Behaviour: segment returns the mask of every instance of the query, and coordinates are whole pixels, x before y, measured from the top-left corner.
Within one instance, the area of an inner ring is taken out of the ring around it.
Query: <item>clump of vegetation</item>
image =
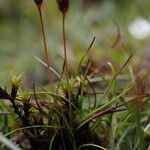
[[[50,87],[48,88],[38,85],[41,90],[36,90],[37,87],[34,81],[32,91],[21,91],[20,87],[21,81],[21,77],[14,74],[11,77],[11,91],[9,92],[4,88],[0,87],[0,96],[1,102],[0,106],[1,112],[1,119],[4,123],[1,127],[3,135],[13,141],[18,149],[45,150],[96,150],[100,149],[107,150],[107,149],[118,150],[137,149],[142,150],[149,149],[150,132],[149,113],[149,94],[139,87],[145,81],[148,74],[142,76],[138,76],[133,73],[132,67],[130,67],[132,77],[127,78],[121,74],[126,66],[127,67],[132,58],[132,54],[119,69],[115,68],[111,63],[107,63],[110,70],[110,74],[98,74],[96,68],[93,67],[88,55],[95,40],[95,36],[89,45],[84,56],[80,60],[73,70],[70,69],[67,59],[67,51],[65,27],[65,20],[67,12],[69,8],[69,4],[68,0],[56,0],[59,9],[62,14],[62,35],[64,50],[63,66],[61,75],[50,66],[48,56],[48,50],[46,42],[41,6],[42,6],[43,0],[34,0],[39,12],[41,28],[45,57],[45,62],[36,57],[37,60],[47,67],[47,73]],[[10,119],[12,115],[16,118],[17,126],[15,129],[9,129],[8,118]],[[10,146],[0,138],[1,143],[1,149],[6,149],[6,147],[13,148],[14,145]],[[55,83],[51,83],[51,76],[52,72],[59,80]],[[11,103],[9,108],[6,106],[5,101],[9,101]]]

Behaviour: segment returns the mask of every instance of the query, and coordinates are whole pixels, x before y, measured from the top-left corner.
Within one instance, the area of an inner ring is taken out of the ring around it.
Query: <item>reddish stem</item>
[[[40,16],[41,30],[42,37],[44,49],[45,56],[45,60],[47,65],[47,72],[49,83],[51,79],[51,75],[49,67],[51,65],[49,65],[48,50],[47,46],[45,33],[43,20],[41,8],[41,5],[36,6],[38,7],[39,16]]]
[[[63,39],[64,53],[64,65],[63,74],[65,71],[66,78],[68,81],[68,67],[67,54],[66,42],[66,38],[65,25],[65,13],[63,13],[63,25],[62,23],[63,31]]]

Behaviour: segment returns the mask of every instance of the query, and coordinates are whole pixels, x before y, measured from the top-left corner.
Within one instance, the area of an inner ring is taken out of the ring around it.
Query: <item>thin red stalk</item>
[[[71,98],[70,93],[69,79],[68,68],[67,53],[66,38],[65,24],[65,20],[66,14],[64,11],[63,15],[62,26],[63,30],[62,28],[63,32],[63,39],[64,53],[64,64],[63,73],[65,73],[68,86],[68,99],[70,100],[71,99],[70,96]],[[70,112],[71,110],[71,103],[70,105]]]
[[[84,120],[81,124],[77,129],[81,128],[82,127],[89,122],[94,119],[96,119],[96,118],[101,116],[104,115],[117,112],[128,110],[124,108],[116,109],[118,108],[122,106],[123,105],[118,105],[120,106],[114,106],[116,107],[106,109],[99,112],[95,114]]]
[[[63,74],[65,71],[66,78],[68,81],[68,67],[67,54],[66,42],[66,38],[65,25],[65,16],[66,16],[64,12],[63,15],[63,20],[62,24],[63,32],[63,39],[64,53],[64,65]]]
[[[44,49],[45,56],[45,60],[47,65],[47,72],[49,83],[51,79],[51,76],[49,68],[50,65],[49,64],[48,51],[46,40],[45,32],[44,27],[43,18],[41,8],[41,6],[37,6],[38,8],[39,16],[40,16],[41,30],[42,37]]]
[[[123,106],[128,103],[132,102],[133,101],[142,99],[148,96],[147,93],[146,95],[142,95],[139,97],[134,98],[119,105],[114,107],[108,108],[99,112],[98,112],[95,114],[91,116],[90,116],[83,121],[78,127],[77,129],[81,128],[82,127],[89,122],[94,119],[96,119],[96,118],[106,114],[113,113],[126,110],[128,109],[124,108],[120,108]]]

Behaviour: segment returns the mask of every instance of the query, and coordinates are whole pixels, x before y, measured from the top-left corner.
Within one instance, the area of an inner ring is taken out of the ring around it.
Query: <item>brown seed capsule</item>
[[[35,5],[41,5],[43,2],[43,0],[35,0],[33,1],[37,4]]]
[[[68,0],[56,0],[58,7],[58,8],[62,13],[66,13],[69,7],[69,4]]]

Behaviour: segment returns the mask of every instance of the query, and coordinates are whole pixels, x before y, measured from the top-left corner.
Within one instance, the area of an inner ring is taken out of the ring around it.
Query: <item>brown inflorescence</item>
[[[37,4],[35,5],[41,5],[43,2],[43,0],[35,0],[33,1]]]
[[[69,7],[69,1],[67,0],[56,0],[57,2],[58,8],[62,13],[66,13]]]

